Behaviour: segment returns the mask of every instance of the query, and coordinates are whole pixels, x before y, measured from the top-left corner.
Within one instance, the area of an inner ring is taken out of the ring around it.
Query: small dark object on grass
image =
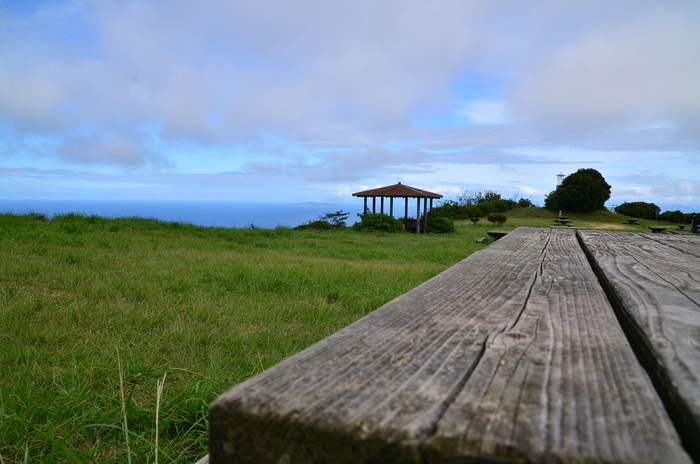
[[[507,217],[505,215],[498,213],[491,213],[487,218],[488,221],[494,224],[501,225],[502,225],[507,221]]]
[[[480,218],[476,217],[472,217],[471,219],[470,217],[470,221],[475,225],[479,222]]]

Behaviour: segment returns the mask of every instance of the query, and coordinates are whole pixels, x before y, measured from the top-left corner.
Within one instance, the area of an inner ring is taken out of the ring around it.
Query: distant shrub
[[[439,217],[437,216],[446,217],[455,220],[467,219],[476,216],[484,216],[480,206],[471,204],[467,205],[459,204],[456,202],[451,200],[447,200],[440,205],[432,208],[431,213],[433,217]]]
[[[381,213],[367,213],[360,215],[361,221],[354,224],[353,228],[357,230],[377,231],[392,232],[392,233],[405,231],[405,226],[402,220],[397,219],[387,214]]]
[[[306,230],[310,229],[317,230],[325,230],[342,229],[347,227],[346,222],[349,214],[340,210],[334,213],[328,212],[326,214],[319,216],[316,220],[308,222],[296,227],[297,230]]]
[[[528,208],[534,206],[534,205],[531,199],[525,198],[520,198],[517,203],[520,208]]]
[[[432,233],[449,233],[454,232],[455,228],[454,222],[451,218],[443,217],[432,217],[428,219],[427,226],[427,232]]]
[[[651,220],[656,219],[656,215],[659,210],[658,206],[652,203],[642,202],[625,202],[615,208],[617,213],[631,217]]]
[[[479,222],[480,218],[478,217],[471,217],[470,220],[475,225]]]
[[[498,213],[491,213],[487,218],[487,220],[495,225],[502,225],[507,221],[507,217],[505,215]]]
[[[690,221],[691,214],[686,214],[678,210],[673,211],[665,211],[659,215],[659,220],[670,222],[674,222],[679,224],[682,223],[689,223]]]
[[[349,213],[340,210],[334,213],[328,212],[324,216],[319,216],[318,220],[327,222],[335,229],[341,229],[347,227],[346,223]]]
[[[334,226],[326,220],[315,220],[301,225],[294,228],[297,230],[333,230]]]

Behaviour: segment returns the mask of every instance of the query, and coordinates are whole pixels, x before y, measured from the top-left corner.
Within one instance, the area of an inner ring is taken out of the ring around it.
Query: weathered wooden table
[[[652,232],[653,233],[661,233],[665,231],[666,229],[666,227],[656,226],[649,226],[649,228]]]
[[[700,438],[700,240],[696,237],[557,229],[520,228],[335,334],[226,392],[210,406],[210,463],[536,463],[692,463],[689,453],[698,459]]]

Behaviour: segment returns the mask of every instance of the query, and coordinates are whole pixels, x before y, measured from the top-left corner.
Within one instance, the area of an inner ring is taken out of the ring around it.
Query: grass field
[[[109,219],[71,214],[48,218],[37,214],[0,214],[0,463],[110,463],[192,463],[207,452],[207,405],[228,388],[331,334],[485,246],[475,241],[491,229],[512,229],[520,225],[549,227],[556,213],[533,208],[509,212],[506,225],[494,227],[483,218],[477,225],[462,220],[453,234],[429,235],[362,233],[351,230],[317,232],[281,228],[268,230],[210,228],[138,218]],[[625,218],[607,213],[569,215],[576,226],[648,232],[646,220],[639,227],[622,224]]]

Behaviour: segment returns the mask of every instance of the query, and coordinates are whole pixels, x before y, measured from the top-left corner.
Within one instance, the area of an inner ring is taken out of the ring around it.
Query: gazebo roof
[[[399,182],[394,185],[353,193],[352,196],[361,197],[402,197],[406,198],[410,197],[415,198],[442,198],[443,196],[439,194],[404,185]]]

